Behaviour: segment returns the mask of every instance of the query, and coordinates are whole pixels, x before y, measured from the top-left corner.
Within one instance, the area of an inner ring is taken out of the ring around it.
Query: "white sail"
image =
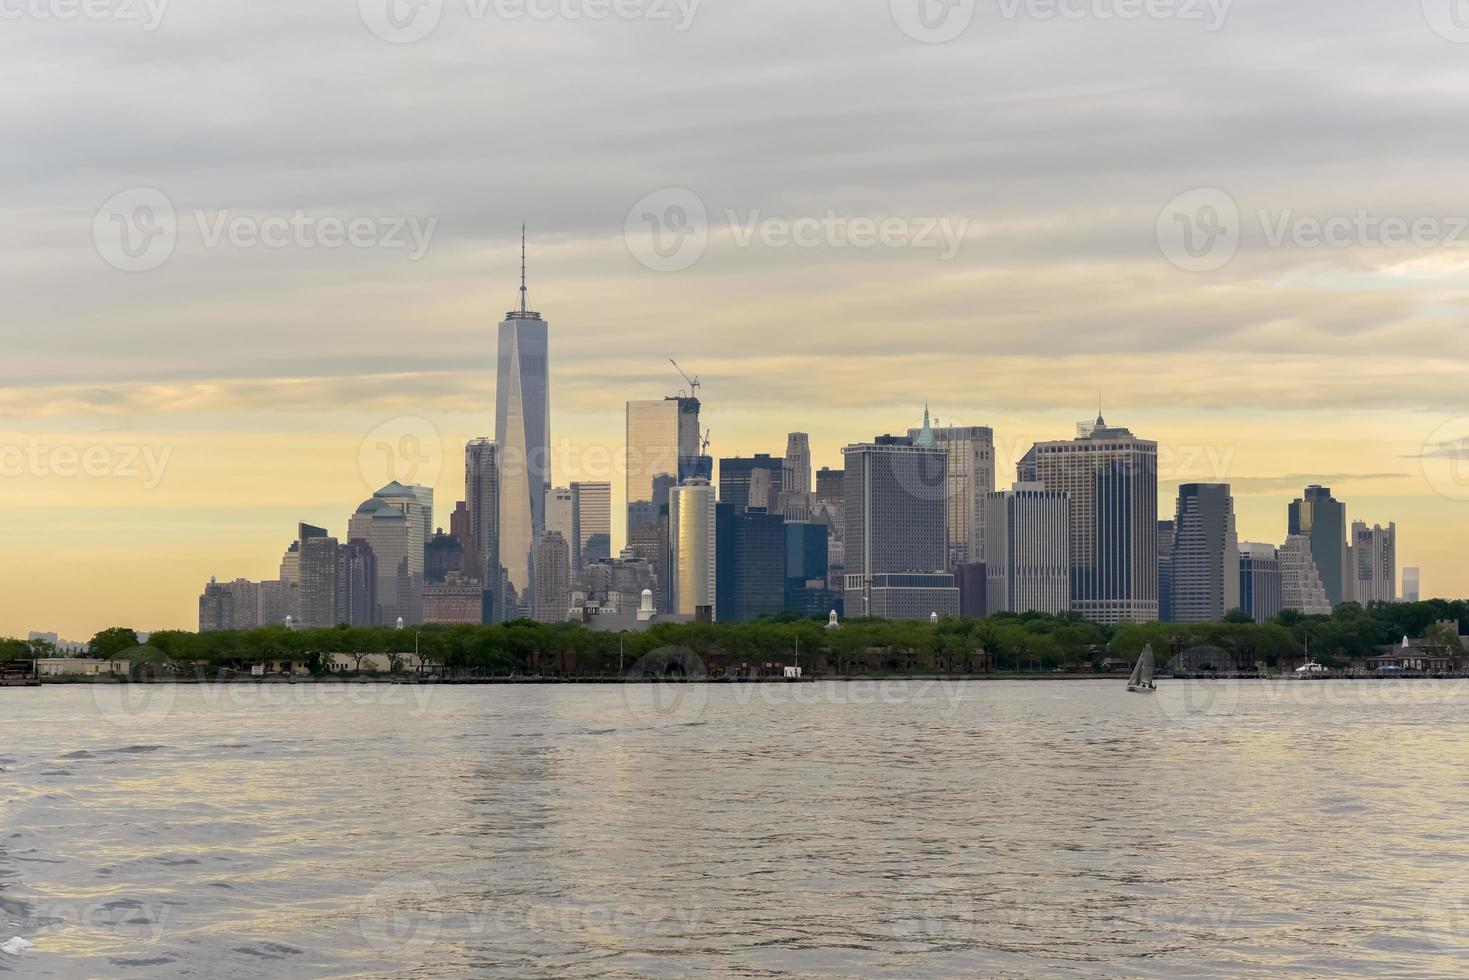
[[[1140,678],[1142,682],[1147,685],[1152,685],[1154,677],[1154,654],[1150,644],[1146,644],[1144,649],[1140,658]]]

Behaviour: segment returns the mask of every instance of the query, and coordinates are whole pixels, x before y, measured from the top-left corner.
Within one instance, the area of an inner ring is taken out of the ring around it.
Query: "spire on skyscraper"
[[[528,309],[527,271],[526,252],[526,227],[523,222],[522,229],[521,281],[519,291],[519,308],[508,313],[507,319],[519,319],[540,320],[540,315],[536,312]]]

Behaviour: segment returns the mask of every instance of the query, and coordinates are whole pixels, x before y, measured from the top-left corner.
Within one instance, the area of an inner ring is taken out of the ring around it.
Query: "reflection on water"
[[[435,975],[655,977],[712,976],[1444,976],[1460,974],[1469,945],[1469,837],[1464,832],[1469,691],[1451,683],[1172,684],[1155,696],[1127,695],[1118,683],[896,683],[765,686],[422,688],[369,685],[174,687],[158,693],[71,685],[0,692],[0,942],[18,935],[36,944],[16,957],[0,952],[0,972],[22,976],[278,976]]]

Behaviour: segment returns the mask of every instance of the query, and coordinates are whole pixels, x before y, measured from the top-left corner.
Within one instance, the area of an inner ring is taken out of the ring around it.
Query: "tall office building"
[[[1282,597],[1281,608],[1294,610],[1306,615],[1330,615],[1333,609],[1312,553],[1310,538],[1303,534],[1290,534],[1278,551]]]
[[[412,534],[408,514],[375,496],[363,502],[349,520],[349,540],[365,542],[372,552],[377,579],[374,587],[377,608],[372,621],[377,625],[393,626],[400,616],[408,623],[415,622],[415,590],[421,596],[421,573],[417,591],[410,557]]]
[[[373,496],[403,513],[406,518],[406,556],[409,590],[399,612],[407,623],[420,623],[422,591],[424,583],[427,544],[432,537],[433,489],[418,485],[404,485],[394,481],[386,485]]]
[[[713,621],[717,594],[716,537],[716,501],[714,488],[704,479],[698,478],[669,490],[668,548],[671,612],[678,615],[689,615],[702,622]]]
[[[839,468],[822,467],[816,474],[815,481],[815,494],[818,500],[839,502],[843,499],[845,478],[844,470]]]
[[[1402,594],[1404,602],[1415,603],[1421,601],[1421,573],[1419,567],[1405,567],[1402,571]]]
[[[462,539],[453,534],[446,534],[440,528],[425,547],[425,570],[424,575],[425,585],[444,583],[450,574],[466,575],[465,562],[465,550]]]
[[[491,594],[490,622],[498,622],[504,618],[501,602],[501,564],[499,554],[499,452],[495,443],[485,438],[477,438],[466,444],[465,451],[465,505],[468,512],[469,535],[465,541],[466,551],[465,569]]]
[[[728,595],[730,611],[729,618],[735,621],[751,621],[761,616],[779,614],[785,607],[786,525],[781,514],[747,509],[745,513],[733,513],[730,540],[733,552],[731,561],[723,565],[732,572],[733,580],[727,584],[720,575],[719,589]],[[719,603],[720,618],[724,618],[726,603]]]
[[[1173,554],[1176,531],[1176,523],[1172,520],[1159,520],[1158,525],[1158,570],[1159,622],[1175,622]]]
[[[1396,524],[1391,522],[1386,529],[1377,524],[1369,528],[1364,522],[1357,521],[1352,524],[1351,538],[1352,544],[1350,553],[1352,557],[1354,594],[1355,601],[1365,606],[1372,602],[1392,602],[1396,600]]]
[[[1173,555],[1173,609],[1176,621],[1182,623],[1221,622],[1226,613],[1240,607],[1239,579],[1240,557],[1233,505],[1229,485],[1190,483],[1179,486],[1176,510]]]
[[[758,454],[751,458],[739,457],[722,458],[719,462],[719,498],[721,502],[730,503],[738,514],[750,507],[762,508],[767,512],[779,511],[778,497],[785,478],[785,459],[767,454]]]
[[[574,499],[570,487],[554,487],[547,490],[545,496],[545,531],[561,533],[568,543],[572,540]]]
[[[326,536],[304,537],[300,538],[300,615],[296,622],[297,626],[323,628],[336,626],[339,600],[338,588],[340,560],[338,542],[335,537]]]
[[[1158,620],[1157,519],[1157,442],[1138,439],[1126,428],[1108,426],[1100,414],[1094,424],[1084,424],[1074,440],[1035,443],[1017,467],[1020,480],[1041,482],[1049,489],[1066,491],[1070,497],[1072,609],[1088,619],[1104,624]]]
[[[1283,607],[1282,581],[1281,566],[1276,547],[1267,543],[1241,542],[1239,575],[1240,583],[1240,609],[1247,613],[1258,623],[1264,623],[1279,615]]]
[[[1355,599],[1355,583],[1350,579],[1347,555],[1347,527],[1345,505],[1333,497],[1329,488],[1313,485],[1307,487],[1302,496],[1289,505],[1288,534],[1306,536],[1309,540],[1311,554],[1329,603],[1333,608],[1348,599]]]
[[[802,494],[810,493],[812,476],[810,447],[808,434],[803,432],[790,432],[788,436],[786,452],[783,464],[783,492]]]
[[[499,486],[498,552],[511,595],[495,600],[509,617],[509,601],[519,604],[515,615],[527,615],[534,586],[533,548],[544,527],[545,492],[551,485],[548,325],[537,312],[527,309],[524,228],[522,232],[522,267],[518,309],[508,312],[499,327],[496,396],[496,444],[498,448]]]
[[[982,511],[985,496],[995,490],[995,460],[992,429],[980,426],[931,426],[927,407],[925,407],[923,427],[908,429],[908,436],[917,444],[930,439],[948,453],[948,478],[947,529],[948,567],[984,560]]]
[[[611,484],[607,482],[573,482],[570,488],[572,496],[572,531],[567,541],[573,550],[573,572],[579,574],[587,565],[611,558]]]
[[[657,487],[659,477],[668,478],[663,486],[676,485],[699,474],[701,449],[699,421],[700,403],[697,398],[679,396],[655,400],[632,401],[626,402],[626,477],[627,539],[631,544],[637,530],[657,522],[659,510]],[[640,553],[638,557],[651,557]]]
[[[786,522],[784,526],[786,547],[785,560],[785,609],[807,616],[824,616],[838,604],[838,596],[830,589],[829,573],[828,526],[822,523],[812,522]]]
[[[233,591],[230,583],[220,583],[212,576],[198,599],[198,632],[202,633],[222,631],[235,629]]]
[[[982,500],[987,538],[986,555],[986,604],[988,613],[1033,611],[1053,614],[1068,610],[1070,601],[1070,527],[1069,500],[1065,491],[1051,490],[1038,483],[1016,483],[1011,490],[985,493]]]
[[[889,618],[926,618],[932,613],[958,615],[960,599],[951,574],[946,574],[947,554],[947,451],[936,445],[916,445],[908,437],[879,436],[871,443],[844,447],[845,473],[844,495],[845,527],[844,607],[848,616],[881,616]]]
[[[538,622],[549,623],[563,622],[567,619],[570,606],[570,549],[566,538],[560,531],[546,531],[537,542],[536,566],[538,572],[537,587],[534,600],[534,617]]]
[[[377,576],[376,559],[369,545],[364,539],[351,540],[339,548],[338,599],[336,622],[357,626],[375,626],[377,612]]]

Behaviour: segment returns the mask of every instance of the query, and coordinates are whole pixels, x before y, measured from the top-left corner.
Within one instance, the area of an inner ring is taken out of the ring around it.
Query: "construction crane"
[[[706,429],[702,440],[700,454],[702,455],[706,455],[711,441],[711,430]]]
[[[677,363],[674,359],[669,358],[670,362],[689,385],[689,397],[698,398],[698,391],[701,381],[696,377],[690,377]]]

